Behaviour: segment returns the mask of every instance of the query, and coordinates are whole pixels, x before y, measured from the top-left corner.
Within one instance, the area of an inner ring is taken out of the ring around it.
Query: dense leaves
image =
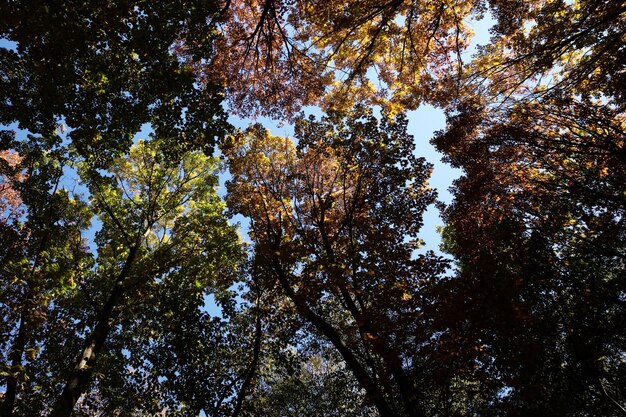
[[[174,1],[5,1],[0,4],[0,391],[1,416],[133,415],[228,416],[483,416],[610,416],[626,414],[625,264],[626,254],[626,149],[625,87],[626,4],[622,1],[507,0],[427,1],[178,0]],[[416,154],[404,110],[432,103],[445,111],[448,125],[432,139],[446,161],[464,172],[452,187],[453,201],[442,209],[444,257],[423,250],[420,235],[424,211],[437,202],[428,182],[432,166]],[[234,114],[279,116],[295,127],[295,139],[274,136],[259,123],[233,132],[225,119],[222,100]],[[209,156],[217,142],[230,173],[225,199],[231,214],[245,215],[250,244],[244,246],[225,216],[226,206],[216,194],[220,161]],[[469,56],[473,19],[492,17],[491,41]],[[305,106],[318,106],[328,113],[318,118],[297,114]],[[148,142],[134,138],[139,130],[153,130]]]
[[[413,256],[420,243],[418,236],[424,210],[434,201],[434,193],[427,185],[431,167],[412,154],[413,140],[406,132],[406,118],[384,119],[381,124],[367,112],[359,108],[345,117],[337,113],[321,120],[301,119],[296,122],[297,148],[289,139],[273,136],[258,125],[231,137],[221,149],[227,157],[233,178],[229,185],[228,201],[232,209],[252,218],[251,237],[254,243],[257,262],[293,302],[298,312],[333,344],[381,415],[393,415],[403,410],[408,415],[422,415],[421,392],[413,383],[411,372],[403,363],[419,348],[415,338],[423,329],[420,311],[420,288],[440,274],[444,266],[433,254]]]
[[[91,193],[90,203],[78,201],[66,191],[58,188],[61,170],[26,173],[13,181],[14,186],[24,186],[40,177],[40,187],[38,195],[21,194],[22,203],[28,212],[28,223],[13,226],[25,236],[14,245],[24,248],[21,257],[14,253],[5,256],[3,299],[6,320],[3,329],[3,359],[8,388],[13,380],[25,388],[18,404],[9,404],[7,390],[3,413],[8,416],[14,406],[17,414],[36,415],[54,405],[54,415],[68,415],[90,385],[92,393],[82,399],[78,409],[87,413],[94,406],[90,396],[96,395],[98,407],[113,410],[153,410],[167,406],[166,395],[148,389],[144,384],[162,382],[164,370],[151,370],[147,357],[135,358],[140,352],[170,349],[172,343],[158,324],[172,325],[174,314],[183,327],[192,326],[189,333],[176,336],[176,340],[196,334],[196,343],[209,343],[220,323],[201,311],[207,294],[224,292],[236,280],[241,254],[237,237],[222,215],[223,207],[215,193],[217,162],[201,154],[188,154],[180,162],[168,163],[159,152],[158,140],[135,144],[127,158],[120,158],[111,166],[111,176],[103,176],[85,166],[79,169]],[[101,226],[95,240],[97,252],[93,263],[81,238],[91,216],[96,216]],[[144,400],[127,404],[119,392],[140,381],[134,389]],[[150,372],[139,381],[136,376],[145,366]],[[197,325],[207,328],[199,334],[191,332]],[[164,318],[152,326],[150,321],[159,316]],[[52,182],[44,176],[55,174]],[[30,160],[24,156],[21,165]],[[30,191],[38,189],[30,183]]]
[[[173,154],[178,144],[202,146],[209,150],[226,125],[220,104],[222,96],[216,87],[203,82],[201,89],[190,66],[182,63],[173,52],[173,44],[183,38],[195,59],[212,55],[212,33],[210,21],[219,6],[211,1],[154,2],[150,1],[91,1],[76,3],[72,1],[51,2],[3,1],[0,6],[0,37],[16,45],[0,48],[0,123],[7,124],[17,122],[21,128],[34,133],[50,134],[61,121],[72,129],[69,135],[79,153],[102,165],[118,152],[128,150],[133,136],[148,122],[162,138],[170,138]]]
[[[624,340],[621,324],[624,320],[625,189],[624,140],[623,60],[624,10],[622,3],[574,2],[570,4],[550,2],[533,4],[519,16],[518,29],[497,27],[502,33],[476,59],[475,89],[481,96],[464,96],[449,114],[447,130],[433,139],[451,163],[464,169],[465,175],[455,183],[455,201],[446,211],[448,250],[459,260],[459,276],[444,289],[455,301],[467,305],[464,318],[456,317],[458,333],[464,328],[466,346],[481,345],[480,354],[471,358],[486,364],[484,377],[506,394],[497,398],[503,413],[525,415],[566,415],[587,414],[616,415],[624,410]]]
[[[485,130],[477,131],[478,123],[467,123],[476,114],[464,113],[453,120],[447,133],[437,138],[439,143],[460,148],[451,151],[451,159],[467,172],[455,185],[456,201],[445,211],[450,242],[447,248],[460,262],[459,278],[448,289],[470,306],[463,321],[472,328],[473,343],[490,346],[499,366],[505,369],[498,383],[513,389],[511,400],[527,414],[533,414],[531,405],[554,415],[570,414],[579,409],[597,410],[604,407],[603,415],[612,415],[624,380],[623,353],[624,341],[620,330],[626,307],[623,297],[624,261],[624,161],[620,148],[625,137],[620,115],[606,107],[586,105],[572,99],[568,107],[551,107],[548,114],[538,111],[548,107],[526,104],[517,106],[506,122],[491,119],[483,124]],[[573,391],[581,402],[574,402],[568,397]],[[494,318],[488,311],[495,308],[498,313]],[[537,402],[538,395],[546,402]]]
[[[291,115],[303,105],[321,104],[326,109],[349,109],[356,101],[382,105],[392,111],[417,107],[421,102],[438,96],[438,82],[459,72],[462,53],[467,47],[473,33],[466,20],[480,13],[482,2],[380,1],[339,1],[228,0],[224,10],[224,21],[218,26],[222,36],[216,44],[216,48],[228,50],[226,54],[217,54],[208,65],[199,67],[208,79],[219,80],[227,87],[233,110],[240,113]],[[369,75],[376,72],[376,79]]]
[[[62,148],[50,148],[36,143],[3,151],[5,156],[1,179],[3,193],[2,199],[6,201],[1,225],[3,246],[0,255],[2,264],[0,301],[2,308],[3,325],[0,331],[1,361],[1,370],[6,386],[2,411],[3,415],[11,415],[16,397],[32,377],[32,371],[45,336],[45,327],[53,300],[76,285],[76,280],[90,260],[80,232],[88,227],[91,215],[86,205],[60,186],[63,167],[67,161]]]

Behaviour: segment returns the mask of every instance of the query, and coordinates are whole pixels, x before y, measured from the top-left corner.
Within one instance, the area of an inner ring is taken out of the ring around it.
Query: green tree
[[[91,202],[94,212],[102,222],[102,228],[97,235],[98,254],[95,267],[84,284],[93,310],[85,318],[85,328],[72,330],[84,335],[81,348],[76,360],[68,371],[62,393],[55,402],[51,415],[69,415],[97,372],[107,375],[107,366],[98,367],[106,342],[112,338],[121,338],[130,344],[121,348],[133,352],[132,340],[124,331],[128,321],[129,327],[145,306],[154,303],[166,318],[178,310],[200,308],[204,303],[203,296],[215,288],[228,287],[234,278],[240,250],[237,236],[223,216],[223,206],[215,192],[217,182],[215,161],[198,153],[185,154],[181,161],[168,162],[160,152],[157,139],[147,142],[141,141],[131,149],[129,157],[117,159],[111,170],[111,176],[104,176],[85,168],[82,174],[91,192]],[[180,305],[159,305],[171,301],[169,293],[173,291],[186,291]],[[140,329],[144,327],[134,323],[134,327]],[[121,352],[117,349],[117,361]]]
[[[67,154],[62,148],[49,150],[32,148],[36,140],[32,138],[17,145],[18,152],[4,153],[2,183],[4,197],[13,197],[9,211],[23,207],[24,215],[3,217],[2,233],[13,238],[2,253],[3,262],[2,313],[5,324],[2,330],[3,377],[6,387],[2,408],[3,415],[40,415],[54,408],[51,415],[69,415],[75,407],[79,413],[108,410],[120,412],[155,411],[166,407],[179,408],[196,395],[179,388],[156,391],[148,389],[168,374],[157,364],[159,372],[138,380],[143,368],[150,368],[149,359],[175,347],[181,354],[187,346],[181,341],[193,339],[199,345],[218,340],[222,354],[235,346],[235,342],[220,343],[230,324],[212,318],[203,311],[208,294],[215,294],[224,305],[233,304],[227,288],[241,278],[239,270],[243,256],[238,237],[223,215],[224,205],[216,194],[218,162],[199,153],[186,153],[182,160],[169,162],[161,151],[163,144],[155,139],[135,145],[127,158],[116,158],[107,175],[92,169],[85,162],[80,167],[81,175],[90,192],[90,202],[83,202],[58,186]],[[205,373],[209,372],[203,358],[215,356],[211,365],[226,363],[231,355],[217,355],[208,348],[189,352],[190,358],[179,358],[177,364],[200,363]],[[96,236],[97,254],[90,254],[81,237],[94,215],[103,226]],[[197,396],[186,409],[187,415],[199,412]],[[125,391],[144,395],[133,401],[121,394]],[[249,329],[242,323],[242,332]]]
[[[219,8],[218,2],[195,0],[170,2],[134,1],[129,2],[93,1],[78,3],[71,1],[50,1],[35,3],[27,1],[4,1],[0,3],[0,38],[16,43],[15,48],[0,48],[0,123],[6,125],[17,122],[21,128],[37,134],[49,134],[60,121],[72,129],[67,135],[81,155],[100,165],[105,165],[116,155],[129,149],[133,136],[148,122],[161,138],[170,140],[169,147],[173,155],[191,147],[210,149],[228,126],[221,106],[222,94],[217,86],[198,80],[191,66],[178,59],[174,46],[182,42],[196,60],[213,55],[213,17]]]
[[[377,415],[376,410],[367,404],[365,393],[359,386],[352,373],[345,365],[341,357],[332,345],[308,324],[299,328],[292,341],[277,352],[264,354],[253,393],[248,400],[243,415],[250,416],[347,416],[370,416]]]
[[[45,338],[44,331],[54,300],[60,295],[74,288],[81,272],[89,263],[90,257],[80,234],[89,225],[91,214],[86,204],[60,185],[63,170],[68,161],[66,150],[62,147],[46,145],[45,140],[33,137],[27,143],[8,141],[0,176],[1,191],[0,198],[7,202],[0,223],[2,234],[0,303],[3,325],[0,334],[2,380],[5,388],[1,411],[3,417],[14,415],[16,400],[23,388],[29,389],[34,369],[38,366],[41,344]]]

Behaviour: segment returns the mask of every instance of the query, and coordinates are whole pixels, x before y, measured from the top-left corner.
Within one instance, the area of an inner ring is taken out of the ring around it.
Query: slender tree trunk
[[[9,358],[11,362],[11,367],[13,371],[22,364],[22,360],[27,340],[27,331],[28,321],[33,299],[32,290],[29,285],[24,304],[21,309],[20,318],[20,322],[17,335],[12,344]],[[14,414],[15,403],[19,389],[19,378],[12,374],[7,377],[6,384],[6,391],[0,417],[12,417]]]
[[[130,269],[137,253],[138,244],[131,248],[124,265],[116,280],[115,285],[107,301],[98,315],[96,326],[86,340],[80,355],[77,360],[68,380],[49,417],[69,417],[72,413],[76,403],[85,392],[92,378],[97,358],[107,339],[115,320],[114,312],[126,289],[125,283],[129,275]]]
[[[64,388],[50,416],[53,417],[70,416],[76,403],[80,397],[86,390],[93,374],[93,369],[98,355],[108,337],[111,328],[114,322],[113,311],[121,295],[121,291],[114,291],[100,315],[97,323],[93,331],[86,340],[80,355]]]
[[[238,417],[242,407],[245,395],[251,384],[252,380],[256,373],[261,349],[262,331],[261,313],[259,305],[261,297],[257,296],[257,313],[255,327],[255,336],[253,350],[253,358],[247,370],[245,378],[238,393],[235,406],[231,417]]]
[[[362,336],[369,335],[368,341],[363,343],[370,343],[373,347],[375,352],[379,354],[396,381],[407,414],[411,417],[423,417],[424,413],[421,410],[418,396],[413,383],[404,370],[402,366],[402,361],[387,340],[382,337],[380,333],[374,327],[371,320],[359,310],[354,301],[345,287],[339,286],[340,291],[345,302],[357,325]]]
[[[42,229],[46,231],[39,242],[33,263],[30,269],[27,281],[28,288],[20,314],[20,324],[18,329],[18,333],[11,347],[10,361],[12,369],[14,369],[21,365],[28,337],[27,331],[30,313],[34,306],[35,292],[34,287],[34,279],[36,270],[39,264],[41,255],[49,240],[49,228],[51,225],[51,213],[53,208],[51,203],[46,208],[45,227]],[[0,416],[3,417],[13,417],[15,404],[19,390],[19,384],[17,376],[9,375],[7,379],[5,397]],[[52,193],[55,193],[59,185],[58,177]]]
[[[341,338],[337,332],[328,322],[311,310],[307,304],[297,296],[295,292],[291,286],[279,260],[275,256],[272,259],[272,267],[280,283],[287,295],[295,305],[299,313],[319,330],[323,334],[324,334],[338,351],[354,375],[360,385],[366,392],[367,396],[377,409],[381,417],[395,417],[396,415],[385,399],[378,385],[374,382],[369,374],[359,361],[353,352],[342,342]]]
[[[346,306],[356,323],[364,343],[370,343],[383,360],[386,366],[393,376],[396,382],[404,405],[405,411],[409,417],[422,417],[425,415],[421,409],[418,394],[413,383],[406,373],[402,365],[402,361],[390,344],[380,333],[374,326],[371,319],[367,316],[363,310],[359,309],[345,285],[338,284],[337,287]],[[334,253],[325,233],[322,222],[320,229],[325,251],[332,265],[336,263]],[[341,276],[341,272],[332,270],[331,273]],[[370,336],[368,341],[364,340],[366,335]],[[340,278],[337,282],[341,282]]]

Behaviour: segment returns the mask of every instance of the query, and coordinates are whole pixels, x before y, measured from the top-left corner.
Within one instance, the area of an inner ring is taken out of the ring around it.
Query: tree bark
[[[249,367],[248,367],[245,378],[238,393],[235,406],[231,417],[238,417],[241,411],[247,390],[248,390],[256,373],[261,349],[262,329],[261,314],[259,305],[260,301],[260,297],[257,296],[257,313],[255,325],[255,332],[253,350],[253,357]]]
[[[424,413],[421,410],[418,396],[413,383],[407,375],[402,365],[401,359],[386,339],[373,326],[372,320],[359,310],[345,287],[338,285],[345,303],[354,319],[362,336],[370,335],[369,341],[364,343],[370,343],[382,359],[395,379],[407,413],[411,417],[423,417]]]
[[[359,309],[347,288],[341,284],[341,279],[339,278],[337,287],[346,306],[356,323],[362,338],[364,344],[369,343],[373,346],[375,352],[379,354],[396,381],[406,412],[409,417],[425,417],[421,408],[418,394],[413,383],[406,373],[402,366],[402,362],[399,356],[389,343],[375,327],[373,322],[363,309]],[[332,265],[336,264],[334,252],[326,234],[323,220],[320,225],[320,232],[325,253]],[[336,271],[331,268],[331,273],[339,277],[341,277],[341,272]],[[369,341],[365,341],[365,335],[370,335]]]
[[[92,378],[97,358],[107,339],[115,320],[114,312],[126,289],[124,284],[129,276],[130,269],[134,261],[139,244],[135,244],[130,251],[124,265],[117,278],[113,289],[107,301],[99,313],[96,325],[87,339],[62,392],[55,405],[49,417],[67,417],[71,416],[76,403],[85,392]]]
[[[20,318],[20,322],[17,335],[11,347],[10,360],[12,371],[22,364],[22,360],[27,340],[27,325],[29,313],[32,307],[33,297],[30,285],[25,297],[25,301],[21,309]],[[19,390],[19,386],[18,377],[12,374],[7,377],[6,385],[6,389],[0,417],[13,417],[16,398]]]
[[[299,313],[319,330],[323,334],[324,334],[338,351],[354,375],[360,385],[366,392],[369,399],[377,409],[381,417],[395,417],[396,413],[392,409],[384,398],[382,392],[352,351],[341,341],[341,337],[333,327],[328,322],[318,315],[302,300],[297,295],[291,286],[279,260],[275,257],[272,257],[272,267],[280,283],[287,295],[295,305]]]

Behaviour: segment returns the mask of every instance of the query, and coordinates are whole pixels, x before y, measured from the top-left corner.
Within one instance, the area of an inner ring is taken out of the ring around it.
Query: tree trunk
[[[88,337],[62,392],[49,417],[70,417],[76,403],[85,392],[92,378],[97,358],[107,339],[114,322],[114,311],[123,295],[126,289],[124,285],[129,275],[130,270],[138,249],[138,244],[131,248],[124,265],[116,280],[115,285],[106,303],[100,311],[96,325],[92,332]]]
[[[21,309],[20,318],[20,323],[17,335],[11,346],[11,353],[9,357],[11,362],[11,367],[13,371],[22,364],[22,360],[27,340],[27,323],[30,309],[32,308],[33,295],[30,285],[24,303]],[[12,417],[19,388],[18,377],[11,374],[6,378],[6,390],[0,416],[3,417]]]
[[[261,349],[262,329],[261,314],[259,305],[260,301],[260,297],[257,296],[256,302],[257,306],[253,352],[253,357],[249,367],[248,367],[245,378],[238,393],[235,406],[231,417],[238,417],[241,411],[247,390],[248,390],[256,373]]]
[[[272,257],[272,266],[280,283],[287,295],[295,305],[299,313],[319,330],[323,334],[324,334],[338,351],[354,375],[360,385],[366,392],[368,398],[374,405],[377,409],[381,417],[395,417],[396,415],[385,399],[378,385],[374,382],[369,374],[359,361],[353,352],[341,341],[341,337],[333,327],[328,322],[311,310],[307,304],[298,297],[290,284],[278,258]]]
[[[349,291],[344,285],[338,283],[337,287],[348,310],[357,324],[360,333],[364,344],[370,343],[373,347],[376,353],[380,355],[386,366],[393,376],[397,384],[405,409],[406,414],[410,417],[422,417],[425,415],[421,409],[418,394],[413,383],[406,373],[402,366],[402,362],[399,356],[389,343],[380,333],[375,327],[371,319],[367,316],[363,310],[358,308]],[[329,259],[331,264],[336,264],[334,253],[331,246],[328,242],[324,228],[320,226],[325,252]],[[331,272],[341,278],[341,272],[331,269]],[[365,338],[366,334],[370,336],[366,342]],[[337,282],[341,282],[340,278]]]
[[[402,361],[390,344],[374,327],[372,321],[361,312],[359,310],[346,289],[340,285],[339,287],[342,297],[355,321],[363,338],[364,343],[370,343],[373,347],[374,351],[378,353],[393,376],[396,382],[404,404],[405,410],[409,417],[423,417],[424,413],[421,410],[418,396],[413,383],[406,373],[402,365]],[[365,341],[364,335],[370,335],[369,341]]]

